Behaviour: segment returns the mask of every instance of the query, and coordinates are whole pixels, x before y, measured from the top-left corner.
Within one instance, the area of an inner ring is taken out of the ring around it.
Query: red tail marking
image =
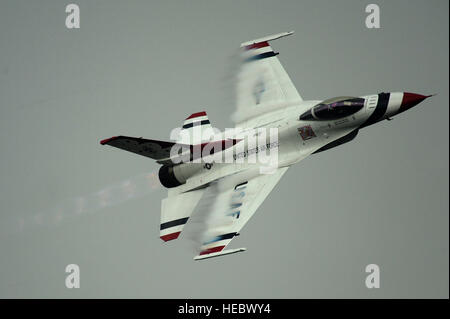
[[[202,111],[203,112],[198,112],[191,115],[187,118],[186,117],[186,121],[188,119],[190,119],[203,116],[207,116],[206,112]]]

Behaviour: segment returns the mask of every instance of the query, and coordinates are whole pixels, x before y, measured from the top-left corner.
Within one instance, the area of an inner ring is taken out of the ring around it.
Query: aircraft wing
[[[198,260],[233,253],[245,250],[245,248],[227,250],[223,250],[241,230],[288,169],[288,167],[279,168],[272,174],[268,174],[250,173],[246,171],[224,177],[209,187],[203,198],[205,202],[202,209],[206,214],[202,216],[204,224],[203,231],[201,231],[198,240],[201,244],[201,248],[198,256],[193,259]]]
[[[273,35],[262,38],[249,41],[241,44],[243,61],[237,78],[236,97],[237,101],[235,119],[238,126],[244,126],[248,127],[251,123],[245,123],[246,120],[272,110],[275,108],[297,102],[302,101],[302,98],[296,89],[289,76],[281,64],[277,56],[279,52],[275,52],[268,42],[293,34],[293,31]]]

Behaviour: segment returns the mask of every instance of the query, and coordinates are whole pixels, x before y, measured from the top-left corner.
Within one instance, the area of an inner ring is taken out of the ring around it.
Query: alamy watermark
[[[368,264],[365,269],[366,273],[370,273],[366,276],[365,284],[368,289],[376,288],[380,288],[380,269],[378,265],[376,264]]]
[[[65,282],[66,288],[71,289],[76,288],[80,288],[80,267],[76,264],[70,264],[66,266],[65,271],[68,274],[65,280]]]
[[[181,128],[176,128],[171,131],[170,135],[170,139],[177,142],[172,147],[170,153],[170,158],[173,164],[189,163],[203,163],[210,168],[212,163],[259,164],[261,173],[272,173],[278,166],[278,151],[280,146],[278,128],[258,128],[254,129],[228,128],[222,133],[216,129],[209,127],[203,130],[201,125],[195,125],[188,130]]]
[[[79,29],[80,27],[80,9],[78,5],[73,3],[66,5],[65,12],[68,13],[68,14],[65,21],[65,24],[68,29]]]
[[[370,4],[366,6],[365,11],[366,13],[370,13],[368,14],[365,20],[365,24],[368,29],[379,29],[380,27],[380,9],[378,5],[376,4]]]

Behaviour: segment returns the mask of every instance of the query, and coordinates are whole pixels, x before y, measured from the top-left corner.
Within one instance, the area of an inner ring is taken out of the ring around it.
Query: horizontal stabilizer
[[[237,249],[230,249],[212,253],[201,255],[196,255],[198,256],[194,257],[194,260],[201,260],[209,258],[221,256],[235,253],[244,251],[247,249],[245,248],[239,248]]]
[[[100,141],[100,145],[108,145],[140,155],[155,159],[159,164],[168,165],[172,165],[176,163],[191,161],[202,157],[204,152],[208,156],[217,152],[219,152],[233,146],[243,139],[231,139],[215,141],[208,141],[210,142],[195,145],[170,142],[125,136],[116,136]],[[175,155],[171,156],[171,150]],[[172,150],[173,146],[176,148]]]
[[[173,240],[178,238],[184,227],[197,205],[203,195],[204,189],[196,190],[171,196],[162,200],[160,230],[160,238],[165,242]]]
[[[108,145],[144,156],[149,157],[156,160],[160,160],[170,158],[170,154],[171,148],[177,143],[171,142],[162,141],[140,138],[124,136],[116,136],[100,141],[100,145]]]

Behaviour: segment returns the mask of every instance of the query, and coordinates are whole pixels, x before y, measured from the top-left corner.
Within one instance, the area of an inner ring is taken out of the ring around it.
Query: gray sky
[[[365,1],[81,1],[81,29],[66,30],[64,1],[10,1],[0,4],[0,178],[0,297],[46,297],[251,298],[448,298],[449,248],[449,182],[448,1],[376,1],[381,10],[381,30],[365,29]],[[151,160],[98,144],[99,140],[119,134],[167,140],[171,129],[180,125],[186,115],[206,109],[213,127],[231,127],[230,115],[234,110],[232,90],[233,57],[240,42],[292,29],[296,34],[273,44],[283,64],[304,99],[323,99],[340,95],[362,95],[390,91],[405,91],[438,95],[392,120],[362,130],[354,142],[308,158],[290,169],[231,246],[248,248],[247,252],[197,263],[192,260],[193,252],[186,240],[163,243],[159,238],[160,200],[167,195],[152,176],[160,167]],[[364,285],[366,264],[377,263],[381,269],[381,288],[368,290]],[[81,289],[65,289],[66,264],[77,263],[81,269]]]

